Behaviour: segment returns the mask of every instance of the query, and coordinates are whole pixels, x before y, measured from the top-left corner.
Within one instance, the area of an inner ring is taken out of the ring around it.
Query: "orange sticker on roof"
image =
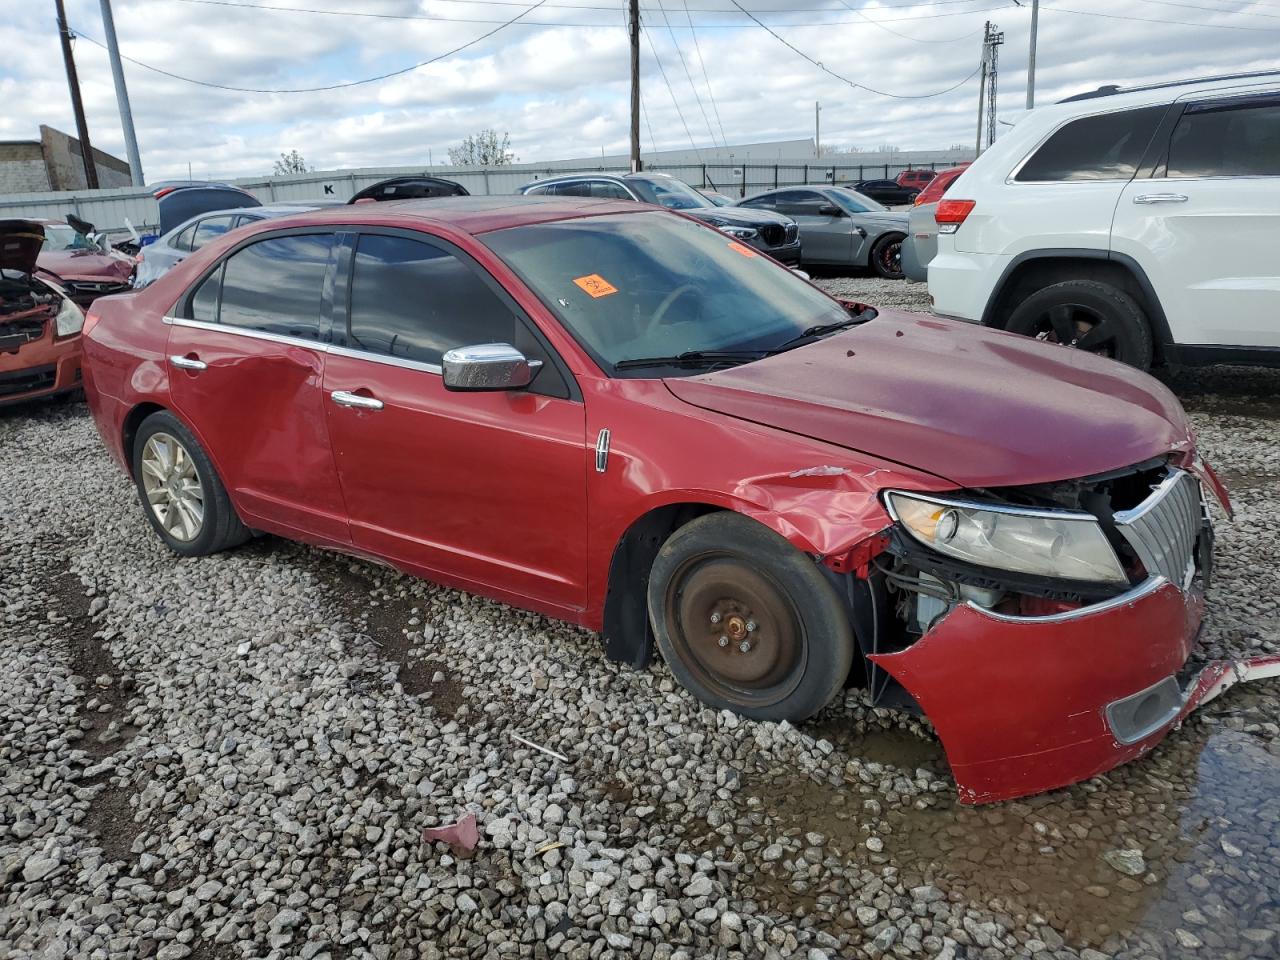
[[[572,282],[593,298],[599,298],[613,294],[617,292],[617,288],[598,274],[593,274],[576,278]]]
[[[757,252],[751,248],[736,241],[730,241],[729,248],[746,257],[754,257],[759,256]]]

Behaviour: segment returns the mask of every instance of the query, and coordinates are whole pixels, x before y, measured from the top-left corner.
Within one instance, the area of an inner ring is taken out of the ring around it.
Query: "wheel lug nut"
[[[714,611],[710,616],[710,621],[712,624],[716,624],[720,623],[722,618],[720,613]]]
[[[720,647],[727,647],[729,643],[728,637],[722,635],[719,639],[718,643]]]
[[[744,653],[750,652],[751,647],[750,643],[744,639],[739,645],[739,650]]]
[[[754,621],[750,620],[746,622],[745,628],[749,633],[753,632],[757,629],[757,625]]]

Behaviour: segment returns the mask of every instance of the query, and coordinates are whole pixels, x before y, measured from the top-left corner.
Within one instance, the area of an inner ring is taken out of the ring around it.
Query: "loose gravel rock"
[[[0,412],[0,935],[0,956],[227,960],[231,958],[640,957],[1275,957],[1280,919],[1280,693],[1273,684],[1239,688],[1200,712],[1146,759],[1067,791],[986,808],[959,808],[943,756],[926,723],[871,707],[853,690],[805,726],[755,723],[700,707],[659,663],[640,673],[605,662],[597,636],[531,614],[270,537],[214,558],[182,561],[165,551],[146,525],[130,485],[104,454],[82,405],[33,404]],[[1280,500],[1280,374],[1223,370],[1174,375],[1209,457],[1237,490],[1237,522],[1220,526],[1220,563],[1204,637],[1204,656],[1280,652],[1280,547],[1273,533]],[[864,279],[822,278],[824,286],[872,302],[920,306],[923,286]],[[471,853],[421,841],[422,828],[450,823],[473,811],[482,837]],[[516,734],[569,757],[565,763],[515,741]]]

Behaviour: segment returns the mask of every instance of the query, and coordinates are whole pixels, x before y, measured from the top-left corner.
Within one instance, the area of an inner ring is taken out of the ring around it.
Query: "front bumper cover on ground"
[[[1027,796],[1085,780],[1148,753],[1186,715],[1237,682],[1280,675],[1280,656],[1240,661],[1213,661],[1184,683],[1179,680],[1199,630],[1204,601],[1198,591],[1186,595],[1158,576],[1113,600],[1066,613],[1041,617],[1009,617],[971,605],[958,606],[916,643],[903,651],[870,656],[910,692],[934,725],[943,744],[963,803],[978,804]]]

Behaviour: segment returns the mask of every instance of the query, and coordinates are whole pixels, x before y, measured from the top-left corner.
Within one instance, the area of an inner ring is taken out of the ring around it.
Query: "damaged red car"
[[[867,683],[876,701],[926,713],[941,737],[965,803],[1022,796],[1088,778],[1150,750],[1189,709],[1248,672],[1273,672],[1274,664],[1213,664],[1208,675],[1188,675],[1214,549],[1204,495],[1225,499],[1175,398],[1154,379],[1108,360],[992,330],[837,301],[755,250],[683,216],[629,202],[568,198],[464,197],[333,208],[247,227],[206,246],[145,290],[96,302],[86,323],[86,392],[104,442],[133,479],[149,523],[174,552],[191,557],[231,547],[262,531],[389,563],[407,572],[599,630],[607,656],[642,667],[657,648],[676,677],[702,702],[759,719],[802,721],[851,683]]]
[[[28,220],[0,220],[0,405],[71,392],[81,387],[81,331],[85,316],[68,293],[55,279],[39,271],[36,260],[46,240],[45,228],[40,222]]]

